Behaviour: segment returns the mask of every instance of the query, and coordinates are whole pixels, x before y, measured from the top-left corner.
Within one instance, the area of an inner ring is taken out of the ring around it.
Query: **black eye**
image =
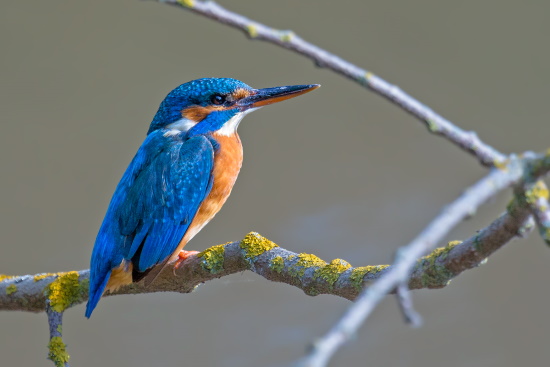
[[[216,105],[221,105],[226,102],[226,97],[222,95],[218,94],[216,94],[211,97],[211,102]]]

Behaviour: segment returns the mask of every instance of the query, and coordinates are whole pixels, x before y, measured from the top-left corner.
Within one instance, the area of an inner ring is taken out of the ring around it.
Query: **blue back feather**
[[[90,316],[103,293],[112,269],[119,266],[123,259],[134,262],[134,268],[141,272],[163,261],[174,252],[188,228],[200,205],[211,189],[214,157],[214,149],[211,142],[206,136],[200,135],[188,138],[181,134],[177,136],[164,136],[165,130],[160,129],[150,133],[138,151],[117,187],[102,225],[98,234],[91,258],[90,293],[86,311],[86,318]]]

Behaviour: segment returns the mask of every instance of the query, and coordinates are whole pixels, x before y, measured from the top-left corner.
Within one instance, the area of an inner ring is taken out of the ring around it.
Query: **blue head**
[[[254,89],[242,82],[231,78],[204,78],[191,81],[181,85],[170,92],[162,102],[149,128],[149,133],[159,129],[174,129],[188,132],[188,136],[213,133],[217,131],[226,135],[235,132],[241,119],[248,113],[258,108],[303,94],[319,87],[319,85],[303,85],[258,89]]]

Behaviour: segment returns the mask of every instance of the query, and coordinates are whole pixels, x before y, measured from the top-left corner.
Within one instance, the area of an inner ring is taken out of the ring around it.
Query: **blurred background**
[[[150,121],[163,97],[178,84],[201,77],[234,77],[258,88],[292,84],[321,83],[322,88],[306,96],[261,110],[245,118],[240,128],[245,154],[244,167],[230,199],[214,220],[186,248],[199,251],[212,245],[240,239],[253,229],[291,251],[314,253],[324,259],[345,258],[355,266],[391,263],[396,248],[409,242],[442,208],[485,173],[476,160],[441,138],[430,135],[421,123],[380,97],[327,70],[316,68],[309,60],[269,44],[248,40],[239,32],[197,15],[158,3],[133,0],[80,2],[54,1],[0,1],[0,103],[2,114],[0,138],[0,231],[1,235],[0,274],[30,274],[87,268],[94,240],[116,184],[145,136]],[[393,82],[463,128],[477,131],[480,137],[505,153],[549,148],[548,96],[550,53],[548,45],[550,3],[500,0],[448,2],[434,1],[244,1],[219,1],[230,9],[279,29],[291,29],[310,41]],[[307,344],[327,331],[351,303],[333,296],[310,297],[292,286],[273,283],[248,272],[206,283],[192,294],[159,294],[110,297],[101,301],[90,321],[84,318],[84,304],[65,312],[64,337],[74,366],[283,366],[302,356]],[[387,297],[354,340],[338,353],[331,366],[493,366],[546,365],[550,359],[547,273],[550,251],[535,233],[527,240],[517,240],[501,249],[483,266],[464,273],[443,290],[414,292],[415,307],[426,318],[424,328],[414,330],[405,325],[393,297]],[[0,312],[0,364],[8,366],[47,366],[48,329],[45,314]],[[447,240],[465,239],[497,217],[511,197],[509,191],[482,208],[475,217],[454,230]]]

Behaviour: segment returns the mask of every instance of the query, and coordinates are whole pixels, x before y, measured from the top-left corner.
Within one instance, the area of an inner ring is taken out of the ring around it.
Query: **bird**
[[[161,103],[150,125],[145,139],[132,160],[116,188],[97,236],[92,252],[90,264],[89,295],[85,315],[88,319],[106,290],[115,291],[121,286],[149,278],[152,268],[161,264],[165,266],[174,262],[177,268],[193,252],[183,250],[184,246],[209,222],[221,208],[230,194],[242,165],[243,153],[241,142],[237,129],[244,116],[264,106],[299,96],[318,88],[318,84],[284,86],[271,88],[255,89],[238,80],[230,78],[201,78],[182,84],[171,91]]]

